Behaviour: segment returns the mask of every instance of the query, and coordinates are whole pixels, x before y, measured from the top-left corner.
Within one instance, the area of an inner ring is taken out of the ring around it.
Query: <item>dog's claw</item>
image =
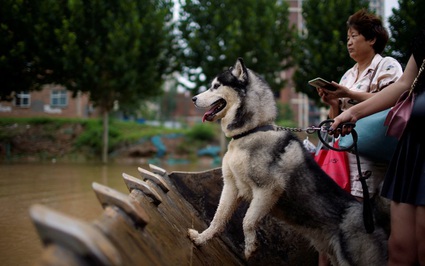
[[[245,259],[248,260],[249,260],[249,259],[253,254],[256,250],[257,249],[257,245],[255,244],[249,247],[245,247],[244,256],[245,254]]]
[[[200,240],[199,235],[200,235],[198,231],[193,229],[188,229],[188,236],[194,244],[199,245],[201,245],[202,244]]]

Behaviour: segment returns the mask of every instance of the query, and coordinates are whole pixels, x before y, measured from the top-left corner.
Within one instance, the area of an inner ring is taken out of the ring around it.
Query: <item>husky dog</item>
[[[197,245],[201,245],[223,231],[226,224],[231,217],[241,199],[249,201],[250,205],[243,220],[243,229],[245,240],[244,255],[248,260],[256,249],[257,245],[255,229],[262,218],[272,212],[309,240],[318,251],[328,254],[333,265],[385,265],[387,258],[387,236],[383,229],[375,224],[374,233],[367,233],[363,224],[361,203],[344,191],[324,172],[303,146],[302,142],[291,132],[279,129],[274,123],[276,116],[276,108],[274,96],[267,83],[257,74],[246,67],[240,57],[233,67],[216,76],[208,90],[193,97],[193,102],[198,108],[210,109],[204,114],[203,119],[211,122],[221,119],[221,127],[227,137],[232,138],[228,145],[228,149],[222,160],[222,169],[224,185],[217,210],[209,227],[201,233],[193,229],[188,229],[188,236]]]

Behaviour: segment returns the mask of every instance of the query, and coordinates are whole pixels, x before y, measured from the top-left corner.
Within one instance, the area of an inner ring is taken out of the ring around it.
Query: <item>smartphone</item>
[[[311,85],[317,88],[323,88],[329,90],[334,91],[337,89],[331,83],[327,81],[322,78],[318,77],[318,78],[313,79],[307,82]]]

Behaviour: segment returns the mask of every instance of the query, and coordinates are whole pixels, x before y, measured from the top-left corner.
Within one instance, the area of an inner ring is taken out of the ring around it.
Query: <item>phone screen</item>
[[[319,77],[320,78],[316,78],[309,81],[308,83],[313,86],[317,88],[323,88],[328,90],[332,90],[332,91],[336,90],[336,87],[335,87],[329,82]]]

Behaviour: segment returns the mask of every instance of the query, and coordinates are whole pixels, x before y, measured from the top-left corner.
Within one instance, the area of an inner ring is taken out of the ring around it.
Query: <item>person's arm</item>
[[[336,129],[340,123],[345,122],[355,122],[360,119],[364,117],[372,114],[386,109],[393,106],[397,101],[400,96],[404,91],[409,90],[412,84],[418,73],[417,65],[412,54],[409,60],[405,70],[403,74],[398,81],[390,85],[385,89],[377,93],[374,93],[372,97],[350,108],[334,118],[334,121],[331,127],[331,131],[332,130]]]
[[[325,96],[321,96],[321,100],[326,103],[330,106],[328,115],[330,119],[337,117],[341,112],[339,104],[339,98],[349,98],[361,103],[374,96],[377,93],[364,92],[360,92],[348,89],[348,88],[333,81],[332,82],[333,86],[337,87],[337,90],[331,92],[327,92]]]
[[[348,88],[333,81],[332,84],[333,86],[337,87],[337,89],[334,93],[333,97],[342,98],[349,98],[354,100],[357,102],[362,102],[374,96],[374,94],[369,92],[366,92],[351,90]]]
[[[395,82],[400,78],[403,73],[402,68],[398,61],[391,57],[384,57],[380,62],[374,71],[377,73],[372,74],[372,80],[370,80],[369,87],[367,91],[360,91],[356,89],[349,89],[345,87],[334,82],[332,85],[337,88],[331,96],[341,98],[349,98],[357,102],[361,102],[366,100],[374,96],[373,92],[374,93],[384,89],[389,85]]]

